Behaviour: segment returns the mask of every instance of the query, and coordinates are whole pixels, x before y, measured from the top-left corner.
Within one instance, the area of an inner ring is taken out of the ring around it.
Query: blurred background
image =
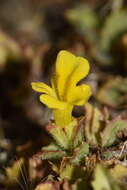
[[[18,170],[15,175],[15,166],[16,158],[21,165],[23,156],[27,164],[26,177],[26,181],[32,180],[38,178],[42,178],[46,176],[46,169],[42,172],[40,163],[38,170],[35,170],[36,164],[31,162],[31,157],[44,145],[51,140],[50,139],[43,128],[52,117],[52,112],[39,102],[38,98],[38,94],[31,89],[31,81],[42,81],[49,84],[51,74],[53,73],[56,56],[60,50],[65,49],[73,53],[87,58],[91,65],[91,71],[85,82],[91,84],[93,91],[93,96],[90,103],[100,106],[107,106],[111,111],[112,115],[116,115],[120,112],[124,115],[126,114],[127,98],[127,80],[126,76],[127,72],[127,0],[10,0],[0,0],[0,188],[5,189],[10,189],[16,185],[16,189],[18,188],[15,181],[11,176],[18,177]],[[80,116],[84,114],[84,108],[75,108],[74,113],[75,116]],[[28,188],[24,184],[24,189]],[[13,169],[7,170],[8,167]]]

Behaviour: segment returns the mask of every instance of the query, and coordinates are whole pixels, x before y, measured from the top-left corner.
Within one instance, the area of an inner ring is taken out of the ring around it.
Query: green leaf
[[[126,190],[127,188],[126,180],[127,174],[127,167],[123,165],[119,164],[115,165],[112,169],[111,167],[110,172],[111,176],[115,179],[114,180],[118,182],[121,188],[121,190]]]
[[[88,144],[84,142],[75,150],[74,155],[70,161],[71,163],[77,165],[84,159],[85,161],[85,157],[89,154],[89,144]]]
[[[127,78],[117,77],[115,78],[109,79],[99,91],[97,95],[97,98],[101,103],[109,105],[113,107],[117,107],[126,106],[127,104],[127,95],[126,97],[127,91]]]
[[[103,125],[103,116],[100,110],[96,107],[94,107],[90,104],[86,104],[85,109],[86,109],[85,124],[85,136],[88,142],[93,145],[96,145],[100,144],[100,130],[102,129]]]
[[[97,165],[97,166],[94,173],[94,179],[92,183],[93,189],[96,190],[120,190],[120,188],[114,180],[108,171],[101,165]]]
[[[116,140],[118,132],[123,130],[126,129],[127,129],[127,120],[123,120],[119,117],[117,117],[117,118],[111,121],[109,121],[109,124],[108,122],[105,128],[101,134],[101,136],[102,146],[105,147],[111,146]]]
[[[66,134],[68,138],[70,148],[71,147],[75,146],[73,144],[73,140],[76,130],[76,129],[78,126],[77,120],[76,119],[72,119],[74,120],[65,128]]]
[[[46,129],[47,129],[47,130],[52,136],[56,142],[61,148],[65,150],[69,148],[69,141],[67,136],[63,129],[59,127],[52,124],[50,125],[48,125]]]
[[[42,148],[42,153],[39,154],[39,156],[42,160],[51,159],[49,160],[59,159],[66,155],[66,152],[62,151],[58,145],[57,147],[57,145],[52,143],[52,144],[49,145]]]
[[[90,7],[81,5],[82,6],[76,6],[76,8],[72,9],[71,8],[68,12],[67,10],[67,15],[66,13],[68,19],[72,22],[83,35],[86,34],[88,38],[92,39],[92,40],[96,39],[95,32],[92,31],[97,28],[99,21],[98,23],[98,18],[96,13],[94,12],[96,11],[91,10],[91,8]]]
[[[127,176],[127,167],[123,165],[118,164],[113,167],[115,168],[110,169],[110,172],[114,179],[117,181],[122,185],[126,185],[126,180],[125,180]]]
[[[61,158],[65,156],[67,154],[63,151],[55,150],[53,151],[54,150],[50,151],[43,151],[41,154],[40,152],[38,157],[43,160],[48,160],[46,159],[52,160],[56,160]]]
[[[127,12],[123,10],[119,10],[121,11],[117,11],[112,13],[108,16],[105,24],[103,28],[101,41],[100,45],[101,49],[105,50],[105,51],[109,50],[109,48],[112,42],[118,37],[122,34],[127,31],[127,21],[126,23],[127,17]]]
[[[60,150],[60,147],[53,143],[50,144],[50,145],[43,147],[42,146],[42,151],[55,151]]]
[[[104,160],[118,159],[119,158],[120,159],[127,155],[124,151],[121,155],[120,157],[120,153],[121,151],[117,148],[113,148],[115,149],[106,149],[103,153],[102,151],[102,156],[103,160]]]
[[[74,148],[81,144],[83,142],[84,138],[84,126],[85,128],[84,124],[84,120],[81,120],[77,126],[75,128],[74,134],[72,139],[72,143]]]
[[[69,164],[69,159],[68,161],[66,160],[63,165],[63,166],[60,171],[60,177],[61,179],[65,179],[65,178],[69,180],[70,183],[74,183],[77,181],[75,180],[81,179],[85,179],[86,175],[86,171],[83,167],[79,166],[76,166],[70,163]],[[86,183],[85,184],[86,186]]]
[[[68,163],[66,163],[64,168],[62,168],[62,170],[60,172],[60,177],[61,179],[65,179],[65,178],[69,180],[71,180],[73,177],[73,175],[75,168],[76,167]]]

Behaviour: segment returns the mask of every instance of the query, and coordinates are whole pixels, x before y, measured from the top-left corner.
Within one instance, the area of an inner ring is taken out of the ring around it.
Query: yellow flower
[[[57,57],[55,74],[51,80],[51,87],[42,82],[33,82],[32,84],[32,88],[36,91],[42,93],[43,93],[40,97],[40,101],[45,104],[50,108],[53,109],[54,117],[56,125],[63,127],[67,126],[72,120],[72,110],[75,104],[79,106],[85,104],[90,96],[92,95],[90,86],[85,84],[79,85],[76,84],[87,75],[90,69],[89,64],[87,60],[81,57],[77,57],[68,51],[63,50],[61,51],[60,51]]]

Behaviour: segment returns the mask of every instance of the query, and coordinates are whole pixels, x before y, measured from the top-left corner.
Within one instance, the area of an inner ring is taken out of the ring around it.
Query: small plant
[[[43,147],[41,152],[37,156],[38,159],[47,160],[50,162],[53,171],[56,173],[57,178],[56,182],[50,175],[50,180],[43,183],[38,186],[37,189],[44,189],[45,187],[52,186],[51,190],[55,187],[56,184],[60,186],[59,188],[65,185],[65,183],[71,184],[72,189],[81,190],[81,189],[108,190],[124,190],[124,187],[121,187],[121,184],[117,183],[115,178],[110,170],[107,169],[109,161],[115,158],[119,160],[125,157],[125,153],[118,148],[118,150],[112,147],[117,141],[119,132],[125,133],[127,128],[127,120],[126,120],[118,116],[115,120],[110,116],[106,108],[102,110],[100,108],[93,106],[87,102],[92,93],[91,86],[84,84],[78,86],[78,82],[88,74],[90,69],[88,61],[81,57],[77,57],[67,51],[60,51],[57,57],[55,73],[51,80],[51,87],[42,82],[32,82],[32,88],[36,91],[42,93],[39,100],[53,110],[54,117],[54,121],[50,122],[46,127],[47,132],[55,139],[47,146]],[[82,106],[80,105],[85,105],[85,118],[77,119],[72,116],[72,110],[75,105]],[[89,178],[92,179],[89,183]],[[100,175],[102,179],[100,181]],[[121,174],[122,178],[123,174]]]
[[[53,169],[59,174],[62,179],[66,177],[71,180],[72,172],[75,170],[74,165],[78,165],[84,158],[84,156],[88,154],[89,150],[89,146],[84,140],[84,133],[82,121],[78,122],[75,118],[72,117],[72,111],[74,106],[76,105],[80,106],[85,104],[88,100],[92,93],[90,86],[85,84],[77,85],[77,83],[87,75],[90,69],[89,64],[87,60],[81,57],[77,57],[67,51],[61,50],[57,56],[55,73],[51,80],[51,87],[42,82],[32,82],[32,88],[36,91],[42,93],[40,96],[40,101],[46,105],[53,110],[54,118],[54,122],[53,122],[47,126],[47,131],[51,134],[55,141],[55,142],[48,146],[42,149],[41,159],[60,160],[60,165],[53,165]]]

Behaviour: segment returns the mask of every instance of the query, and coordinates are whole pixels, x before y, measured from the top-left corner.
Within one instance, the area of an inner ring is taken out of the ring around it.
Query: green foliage
[[[40,159],[45,160],[49,159],[50,161],[50,159],[53,160],[57,160],[58,158],[58,160],[67,154],[63,151],[53,150],[55,151],[43,151],[39,157]]]
[[[65,179],[71,180],[73,176],[73,171],[74,173],[75,166],[74,166],[70,164],[68,164],[66,163],[64,167],[61,169],[60,174],[60,178],[62,179],[67,178]]]
[[[78,31],[84,35],[85,34],[90,40],[94,40],[96,39],[96,35],[95,30],[97,27],[99,23],[97,15],[90,7],[81,5],[82,6],[79,6],[75,8],[68,11],[66,15],[67,15],[67,18],[76,26]]]
[[[81,120],[77,125],[78,126],[75,126],[74,134],[72,138],[73,147],[75,148],[81,144],[84,140],[84,123],[83,122],[85,121]]]
[[[109,105],[113,107],[121,107],[126,105],[127,99],[127,95],[126,97],[127,91],[127,78],[117,77],[115,78],[109,79],[106,83],[98,92],[97,97],[100,102],[104,104]]]
[[[94,178],[94,182],[93,180],[92,185],[94,189],[95,190],[122,190],[113,179],[109,172],[102,166],[101,165],[97,165],[96,170],[95,168]]]
[[[83,142],[82,143],[77,149],[75,149],[74,155],[70,161],[72,162],[70,163],[76,164],[80,164],[81,161],[85,159],[85,158],[89,153],[89,145],[87,143]]]
[[[88,28],[95,28],[97,26],[98,22],[96,13],[92,10],[91,11],[90,7],[84,6],[81,6],[77,7],[75,9],[69,10],[67,15],[69,19],[73,21],[73,22],[77,22],[79,26],[80,27],[84,30],[86,30]]]
[[[72,184],[81,179],[82,180],[83,178],[84,180],[87,174],[86,173],[86,169],[80,166],[81,165],[77,166],[70,163],[69,164],[69,160],[65,160],[65,161],[60,169],[60,178],[63,179],[68,179],[71,184]]]
[[[51,144],[47,146],[42,148],[42,153],[40,153],[40,158],[43,160],[48,159],[55,160],[53,159],[58,159],[64,157],[71,156],[70,158],[70,162],[74,164],[78,164],[88,155],[89,151],[89,146],[87,143],[83,142],[83,131],[81,130],[84,126],[80,123],[81,125],[77,126],[77,130],[74,129],[75,133],[73,137],[70,142],[71,146],[66,147],[65,145],[66,145],[64,141],[62,140],[68,140],[67,136],[66,135],[62,129],[63,128],[58,128],[56,127],[58,126],[50,126],[50,131],[48,125],[48,130],[54,138],[57,144]],[[75,143],[73,146],[73,142]],[[55,127],[57,128],[55,129],[54,129]],[[54,134],[55,132],[55,136]]]
[[[93,105],[88,104],[85,106],[86,112],[85,128],[85,136],[90,144],[95,145],[99,145],[100,141],[100,131],[103,126],[103,115],[100,110],[96,107],[91,106]]]
[[[47,130],[52,136],[57,143],[61,148],[66,150],[66,148],[67,150],[69,146],[69,142],[68,138],[65,133],[63,129],[60,127],[53,125],[49,125],[48,127],[47,125]]]
[[[123,131],[127,129],[127,120],[123,120],[119,117],[117,118],[116,118],[108,123],[107,124],[105,128],[101,134],[102,141],[102,145],[103,147],[107,146],[107,147],[112,145],[116,140],[118,132]]]
[[[108,171],[110,171],[110,173],[115,180],[116,181],[122,186],[123,186],[123,190],[125,186],[126,188],[126,185],[122,183],[125,181],[125,180],[127,176],[127,167],[123,165],[119,164],[116,165]]]
[[[67,154],[66,153],[66,152],[60,149],[60,147],[55,144],[51,144],[42,148],[42,154],[41,152],[39,158],[43,160],[46,160],[48,159],[51,160],[49,159],[53,160],[57,160],[58,158],[58,160]]]
[[[43,147],[42,146],[42,151],[53,151],[60,150],[60,147],[57,145],[53,143],[50,144],[50,145]]]
[[[102,34],[101,38],[100,49],[102,48],[105,51],[109,50],[110,47],[112,42],[118,37],[124,33],[127,32],[127,21],[126,23],[127,18],[127,14],[126,10],[119,10],[121,11],[116,11],[111,13],[106,19],[106,23],[105,21],[104,26],[102,30]]]
[[[66,131],[61,128],[54,125],[50,125],[48,126],[47,127],[48,132],[52,135],[56,143],[57,144],[53,144],[53,143],[47,146],[42,148],[42,152],[39,153],[39,158],[43,160],[59,161],[59,164],[57,165],[54,163],[52,163],[52,168],[60,177],[62,179],[66,178],[71,181],[77,177],[77,178],[79,178],[79,174],[78,172],[78,176],[76,175],[77,171],[77,165],[80,166],[80,162],[85,161],[85,157],[89,154],[89,144],[83,141],[84,137],[84,132],[83,134],[84,129],[83,120],[78,123],[77,125],[77,122],[73,122],[70,126],[67,126],[71,128],[69,130],[67,127]],[[82,171],[82,168],[79,170]],[[82,172],[80,172],[81,174],[82,176]],[[66,140],[67,142],[64,141]],[[68,145],[67,143],[68,141]]]
[[[109,119],[109,115],[104,114],[104,110],[101,111],[101,110],[96,107],[91,106],[93,105],[87,104],[86,107],[85,130],[85,137],[86,137],[89,144],[103,147],[107,147],[113,145],[117,138],[118,133],[121,132],[125,133],[127,129],[127,120],[125,119],[123,119],[119,116],[114,119]],[[122,86],[121,87],[122,89]]]

